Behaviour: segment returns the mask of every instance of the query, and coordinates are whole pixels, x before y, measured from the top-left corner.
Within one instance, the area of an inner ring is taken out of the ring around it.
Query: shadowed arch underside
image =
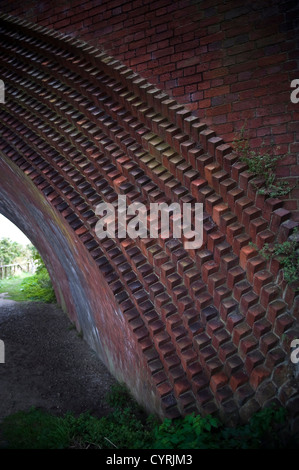
[[[296,227],[282,201],[257,194],[250,174],[227,144],[189,111],[118,61],[83,42],[3,15],[0,19],[0,68],[5,87],[5,101],[0,110],[0,197],[0,211],[22,229],[40,251],[48,267],[59,302],[115,376],[128,384],[135,396],[146,408],[163,416],[174,417],[194,411],[204,413],[219,413],[223,418],[246,419],[254,412],[274,400],[294,409],[298,399],[298,383],[290,356],[290,343],[298,333],[298,299],[295,286],[286,285],[278,260],[268,263],[256,251],[268,242],[285,241]],[[119,194],[126,195],[128,203],[138,201],[148,206],[152,202],[204,203],[203,233],[204,245],[198,250],[184,250],[184,239],[143,238],[99,240],[95,234],[95,207],[103,201],[116,206]]]

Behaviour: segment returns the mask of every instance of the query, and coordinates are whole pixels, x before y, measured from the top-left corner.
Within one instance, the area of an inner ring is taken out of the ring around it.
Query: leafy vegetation
[[[278,161],[283,157],[274,154],[273,150],[262,153],[250,150],[250,145],[246,135],[245,124],[233,142],[233,147],[241,161],[247,164],[250,171],[263,180],[260,187],[256,187],[258,194],[263,194],[272,197],[277,197],[286,195],[290,192],[292,188],[287,181],[285,181],[276,178],[276,170]]]
[[[297,238],[298,232],[298,228],[295,228],[293,232],[294,237],[282,243],[269,244],[265,244],[263,248],[260,250],[260,254],[266,259],[269,260],[275,257],[279,260],[283,267],[284,279],[289,283],[299,281],[299,248]]]
[[[0,266],[5,265],[18,263],[32,258],[32,251],[33,245],[28,245],[25,247],[17,242],[13,241],[6,237],[0,238]]]
[[[7,442],[9,448],[18,449],[28,448],[43,449],[73,448],[80,449],[94,448],[107,449],[237,449],[274,448],[296,447],[299,441],[294,438],[288,442],[280,440],[279,428],[286,423],[286,412],[283,408],[269,407],[255,414],[248,423],[234,428],[225,426],[216,418],[209,415],[205,417],[193,414],[174,420],[165,419],[162,423],[152,416],[148,416],[132,398],[124,386],[120,385],[112,388],[107,400],[113,408],[112,412],[101,418],[97,418],[87,413],[82,414],[77,417],[70,413],[60,417],[32,408],[27,412],[21,411],[4,419],[2,426],[3,437]]]
[[[42,301],[48,303],[56,303],[56,298],[55,294],[49,274],[45,265],[40,255],[36,249],[33,254],[33,258],[37,266],[35,274],[29,278],[25,279],[22,284],[23,293],[25,300]]]
[[[40,265],[34,275],[27,278],[23,280],[22,285],[22,289],[24,300],[41,301],[47,303],[56,303],[56,298],[52,283],[45,265]]]
[[[30,275],[29,273],[23,273],[18,276],[13,276],[7,279],[0,280],[0,291],[8,293],[10,299],[17,301],[41,301],[47,303],[56,303],[56,298],[52,283],[45,265],[40,255],[34,246],[27,249],[31,252],[31,257],[36,265],[36,271],[34,275]]]
[[[277,432],[278,426],[284,422],[286,418],[286,413],[285,409],[272,406],[260,411],[251,418],[248,424],[235,427],[226,427],[217,419],[209,415],[205,417],[198,415],[192,414],[173,422],[166,419],[155,431],[155,448],[166,449],[244,449],[267,448],[274,448],[280,446],[279,439]]]
[[[163,449],[209,449],[219,447],[219,444],[216,431],[220,426],[220,422],[215,418],[210,415],[202,417],[193,413],[180,419],[173,421],[169,419],[165,419],[161,425],[155,429],[154,436],[155,437],[154,448]]]
[[[6,418],[2,425],[3,437],[9,443],[8,447],[13,449],[44,448],[75,448],[80,449],[84,448],[119,449],[131,449],[146,448],[152,440],[152,417],[148,417],[132,399],[123,387],[115,387],[107,399],[110,404],[115,403],[115,408],[110,414],[99,419],[85,412],[77,417],[68,412],[64,417],[53,416],[48,413],[32,408],[27,412],[19,412]],[[123,401],[126,396],[126,402]]]

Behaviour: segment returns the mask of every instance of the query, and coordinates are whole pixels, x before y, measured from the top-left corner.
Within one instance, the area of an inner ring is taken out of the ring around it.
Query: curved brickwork
[[[239,415],[244,419],[273,399],[285,404],[298,401],[298,389],[289,356],[291,339],[298,336],[298,304],[294,289],[284,282],[278,260],[267,263],[250,243],[260,248],[267,242],[286,240],[296,225],[282,201],[257,194],[246,165],[240,163],[228,145],[187,109],[116,59],[83,42],[52,31],[1,15],[0,20],[0,57],[1,77],[5,83],[6,101],[0,112],[1,137],[0,149],[3,160],[20,169],[71,233],[83,260],[87,259],[93,273],[90,290],[101,305],[103,291],[114,297],[106,314],[97,315],[94,338],[106,331],[102,357],[113,372],[127,382],[139,400],[158,413],[173,417],[195,410],[204,413],[218,412],[225,418]],[[95,234],[95,207],[102,201],[117,204],[118,194],[125,194],[128,202],[138,201],[149,207],[150,202],[200,202],[204,204],[203,245],[199,250],[184,250],[183,240],[158,238],[112,239],[99,240]],[[78,318],[75,306],[68,304],[69,316],[75,316],[83,331],[88,330],[88,321]],[[122,339],[117,349],[117,335]],[[114,319],[121,314],[122,321]]]
[[[299,173],[298,146],[298,103],[291,103],[291,81],[298,78],[298,2],[293,0],[265,0],[261,2],[238,0],[126,0],[36,0],[11,1],[0,0],[0,11],[14,15],[87,41],[123,62],[191,110],[229,143],[233,140],[239,129],[245,124],[248,131],[251,148],[260,149],[263,143],[269,145],[274,144],[274,151],[283,157],[278,161],[277,176],[288,179],[293,189],[287,196],[286,208],[291,211],[295,220],[299,221],[299,190],[297,185]]]

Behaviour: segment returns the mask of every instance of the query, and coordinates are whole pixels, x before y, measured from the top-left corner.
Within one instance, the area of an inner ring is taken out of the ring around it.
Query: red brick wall
[[[226,145],[209,129],[194,121],[161,93],[139,79],[114,59],[90,47],[76,48],[77,40],[64,41],[59,34],[44,34],[34,25],[25,26],[20,22],[0,16],[0,66],[7,93],[0,112],[0,212],[11,213],[13,221],[20,211],[22,224],[34,242],[43,231],[43,245],[58,287],[84,327],[84,337],[99,350],[109,368],[135,392],[135,396],[162,415],[173,417],[194,411],[209,413],[220,411],[220,416],[247,419],[257,409],[277,400],[291,411],[298,410],[299,386],[294,382],[289,357],[291,340],[298,337],[298,300],[295,282],[288,286],[278,259],[268,262],[257,253],[265,242],[285,241],[299,223],[289,220],[290,215],[276,199],[257,196],[249,174]],[[204,203],[203,247],[188,251],[183,242],[190,240],[190,230],[179,240],[130,238],[100,241],[95,232],[95,206],[100,202],[112,202],[115,206],[117,194],[126,194],[129,204],[137,199],[146,203],[175,201]],[[153,104],[162,114],[162,122],[148,111]],[[95,74],[90,74],[90,67],[99,67]],[[146,104],[132,98],[132,91]],[[182,128],[180,133],[169,121]],[[61,277],[60,262],[66,275]],[[53,265],[51,249],[56,257]],[[35,231],[32,219],[40,230]],[[174,157],[169,144],[178,155]],[[196,146],[198,138],[203,148]],[[221,164],[226,171],[218,171]]]
[[[36,1],[30,0],[5,2],[0,0],[0,10],[58,30],[78,36],[99,46],[122,61],[191,109],[227,142],[231,142],[236,132],[245,122],[250,134],[251,147],[257,148],[264,144],[274,143],[277,154],[284,155],[280,163],[277,174],[294,182],[299,177],[299,132],[298,128],[299,104],[291,104],[290,97],[292,80],[299,77],[298,65],[299,51],[298,24],[296,17],[297,1],[266,0],[262,2],[233,0],[225,2],[218,0],[74,0]],[[287,204],[287,209],[296,210],[299,197],[299,189],[294,189]]]

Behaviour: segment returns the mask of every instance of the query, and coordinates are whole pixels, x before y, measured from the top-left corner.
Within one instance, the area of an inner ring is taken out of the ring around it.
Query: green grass
[[[2,447],[13,449],[85,449],[89,448],[100,449],[236,449],[278,448],[298,449],[298,438],[294,436],[288,436],[286,440],[280,432],[282,426],[286,424],[287,414],[285,409],[272,406],[258,412],[249,420],[248,424],[240,425],[234,428],[225,426],[216,418],[209,415],[205,417],[193,414],[175,420],[165,419],[162,423],[152,415],[148,416],[132,398],[127,390],[122,384],[113,386],[106,400],[113,409],[108,415],[101,418],[96,418],[88,413],[84,413],[78,416],[68,413],[63,416],[54,416],[47,412],[32,408],[28,412],[22,411],[5,418],[0,427],[4,441]]]
[[[26,301],[29,299],[25,298],[25,297],[22,285],[22,282],[26,279],[30,278],[32,275],[29,273],[21,273],[23,274],[6,279],[0,280],[0,293],[8,293],[8,297],[7,295],[6,298],[12,300],[22,302],[22,301]]]
[[[39,301],[47,303],[55,303],[56,299],[52,284],[49,275],[45,266],[39,267],[34,275],[27,273],[23,273],[20,275],[11,277],[0,281],[0,293],[8,293],[7,299],[20,302],[29,301]]]
[[[55,294],[46,266],[42,265],[37,268],[37,270],[35,274],[23,280],[22,285],[23,292],[25,300],[34,301],[39,301],[47,303],[56,303],[56,298]]]

